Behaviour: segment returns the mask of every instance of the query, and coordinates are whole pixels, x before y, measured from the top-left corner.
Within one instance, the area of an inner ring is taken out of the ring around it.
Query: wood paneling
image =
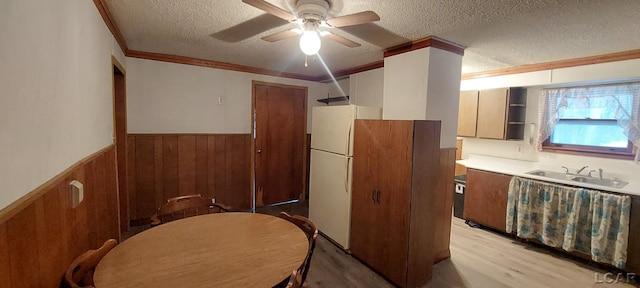
[[[111,146],[79,162],[6,208],[0,211],[0,287],[59,287],[65,270],[72,260],[84,251],[98,247],[101,243],[110,238],[119,239],[117,187],[115,159],[115,148]],[[68,185],[71,180],[79,180],[84,184],[85,197],[78,207],[72,209]]]
[[[640,197],[632,197],[632,203],[630,219],[629,226],[629,235],[627,251],[627,261],[626,268],[627,271],[636,273],[640,275]]]
[[[506,225],[506,213],[509,184],[512,176],[496,173],[472,169],[468,169],[465,196],[465,201],[464,218],[478,223],[504,232]]]
[[[182,195],[197,194],[214,198],[219,202],[230,206],[234,209],[247,209],[251,207],[250,134],[130,134],[128,138],[130,153],[136,157],[129,157],[129,179],[135,179],[129,186],[132,220],[138,220],[150,217],[166,199]]]

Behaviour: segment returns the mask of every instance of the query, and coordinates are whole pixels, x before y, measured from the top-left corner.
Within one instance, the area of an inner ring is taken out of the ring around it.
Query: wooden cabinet
[[[416,287],[424,285],[431,277],[435,253],[436,221],[440,218],[435,207],[445,202],[433,199],[446,199],[437,193],[451,195],[451,191],[440,191],[436,188],[440,179],[439,161],[440,121],[364,120],[356,120],[355,125],[351,229],[351,253],[356,257],[397,285],[403,287]],[[451,210],[449,206],[448,221],[451,216]]]
[[[475,222],[504,232],[506,224],[506,212],[509,184],[512,176],[473,169],[468,169],[467,172],[465,196],[464,218]]]
[[[477,122],[478,110],[478,91],[462,91],[460,94],[459,105],[458,124],[458,128],[457,132],[458,136],[465,137],[476,137]]]
[[[526,110],[526,90],[522,88],[501,88],[497,89],[476,91],[465,91],[460,94],[460,100],[458,126],[458,136],[467,137],[473,137],[491,139],[516,140],[521,140],[524,136],[524,130]],[[477,110],[473,111],[475,98],[475,106]]]
[[[628,241],[627,254],[626,271],[635,273],[640,274],[640,197],[632,197],[632,201],[630,218],[629,227],[629,236]]]

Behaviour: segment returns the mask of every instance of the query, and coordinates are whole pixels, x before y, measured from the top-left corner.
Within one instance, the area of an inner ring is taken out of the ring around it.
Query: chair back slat
[[[191,195],[181,196],[168,199],[166,203],[162,207],[158,208],[158,213],[151,217],[152,223],[151,221],[152,226],[176,220],[194,216],[215,213],[226,212],[230,210],[229,206],[217,203],[213,203],[213,198],[205,198],[198,194]]]
[[[306,235],[309,242],[309,249],[306,257],[304,261],[298,270],[301,277],[301,283],[305,282],[309,270],[312,257],[315,246],[316,240],[318,236],[318,230],[316,224],[306,217],[298,215],[290,215],[285,212],[281,212],[280,217],[287,220],[291,222],[300,228]]]
[[[117,241],[114,239],[109,239],[100,248],[93,250],[88,250],[73,260],[65,272],[64,280],[67,285],[72,288],[90,287],[94,287],[93,280],[93,273],[100,260],[113,248],[117,245]]]

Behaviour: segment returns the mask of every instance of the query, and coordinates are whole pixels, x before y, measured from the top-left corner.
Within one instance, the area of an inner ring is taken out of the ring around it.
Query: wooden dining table
[[[157,226],[142,232],[120,243],[105,256],[97,266],[94,275],[94,280],[96,288],[157,287],[271,287],[288,278],[303,262],[309,248],[309,243],[304,232],[291,222],[271,215],[236,212],[203,215],[182,219]]]

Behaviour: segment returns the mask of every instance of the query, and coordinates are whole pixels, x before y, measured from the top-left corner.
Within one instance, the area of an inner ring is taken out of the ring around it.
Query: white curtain
[[[635,83],[617,84],[567,88],[543,89],[540,97],[539,106],[539,129],[537,145],[538,150],[542,150],[542,144],[553,132],[555,124],[558,122],[559,114],[563,109],[572,108],[606,108],[611,111],[615,111],[615,118],[627,137],[633,144],[636,148],[640,146],[640,82]],[[640,152],[636,152],[635,162],[640,161]]]

